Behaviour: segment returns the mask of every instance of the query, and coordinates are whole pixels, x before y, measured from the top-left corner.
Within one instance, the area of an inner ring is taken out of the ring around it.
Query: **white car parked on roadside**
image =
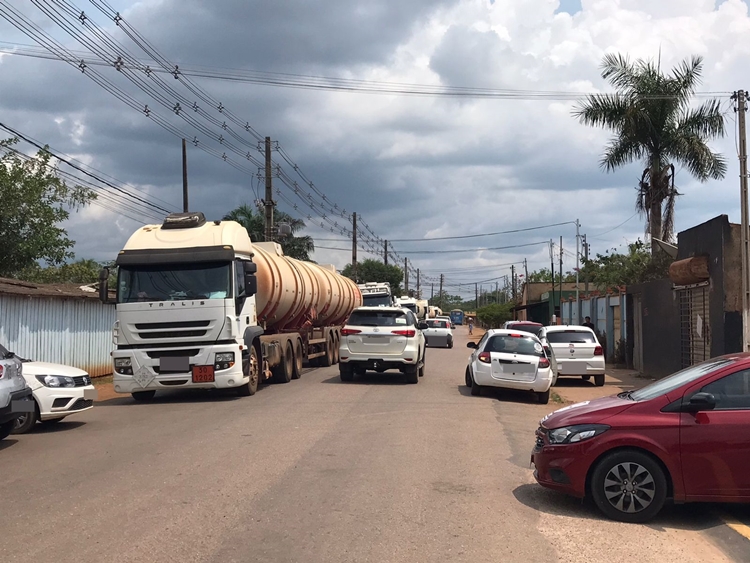
[[[545,404],[549,403],[550,391],[554,378],[549,359],[539,338],[531,334],[518,331],[499,329],[493,329],[486,332],[478,343],[468,342],[467,347],[475,349],[469,359],[465,374],[465,383],[471,390],[472,395],[480,395],[483,387],[491,387],[530,391],[535,393],[540,403]]]
[[[544,327],[539,331],[538,335],[543,344],[552,348],[557,364],[558,377],[580,376],[587,381],[593,376],[596,386],[603,386],[605,381],[605,360],[602,347],[593,331],[587,327],[574,325],[557,325]]]
[[[26,413],[16,420],[16,425],[13,430],[13,434],[22,434],[30,431],[38,421],[44,424],[51,424],[59,422],[69,415],[79,413],[92,408],[97,392],[88,373],[80,369],[66,365],[22,359],[23,365],[23,375],[27,384],[31,389],[36,408],[34,413]]]

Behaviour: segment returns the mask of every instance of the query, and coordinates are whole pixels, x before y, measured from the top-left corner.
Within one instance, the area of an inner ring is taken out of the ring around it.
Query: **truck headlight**
[[[114,358],[114,366],[117,373],[129,375],[133,375],[132,366],[132,358]]]
[[[565,444],[576,443],[590,439],[610,429],[609,426],[601,424],[587,424],[583,425],[577,425],[559,428],[549,431],[548,436],[550,444]]]
[[[215,369],[218,370],[224,369],[228,369],[234,365],[235,356],[234,352],[225,352],[221,353],[215,353]]]
[[[36,377],[38,381],[42,384],[47,387],[56,388],[66,388],[75,387],[75,382],[72,377],[52,375],[37,375]]]

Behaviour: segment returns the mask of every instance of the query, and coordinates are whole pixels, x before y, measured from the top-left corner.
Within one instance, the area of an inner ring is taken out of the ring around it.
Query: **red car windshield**
[[[508,330],[520,331],[531,334],[536,335],[543,326],[539,324],[525,323],[519,323],[517,324],[511,324],[507,326]]]
[[[629,393],[629,398],[636,401],[646,401],[666,394],[711,372],[727,366],[733,363],[732,360],[724,358],[715,358],[692,366],[642,388],[638,390]]]

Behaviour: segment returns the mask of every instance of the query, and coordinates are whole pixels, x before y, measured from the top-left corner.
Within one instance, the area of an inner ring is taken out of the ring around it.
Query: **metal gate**
[[[710,358],[710,347],[709,302],[709,282],[674,289],[678,291],[680,310],[681,345],[681,359],[682,367],[685,368]]]

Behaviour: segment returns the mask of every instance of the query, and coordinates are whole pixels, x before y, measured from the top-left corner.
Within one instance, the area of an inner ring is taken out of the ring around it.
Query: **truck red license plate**
[[[214,370],[214,365],[208,365],[206,366],[193,366],[192,371],[192,383],[206,383],[215,381]]]

